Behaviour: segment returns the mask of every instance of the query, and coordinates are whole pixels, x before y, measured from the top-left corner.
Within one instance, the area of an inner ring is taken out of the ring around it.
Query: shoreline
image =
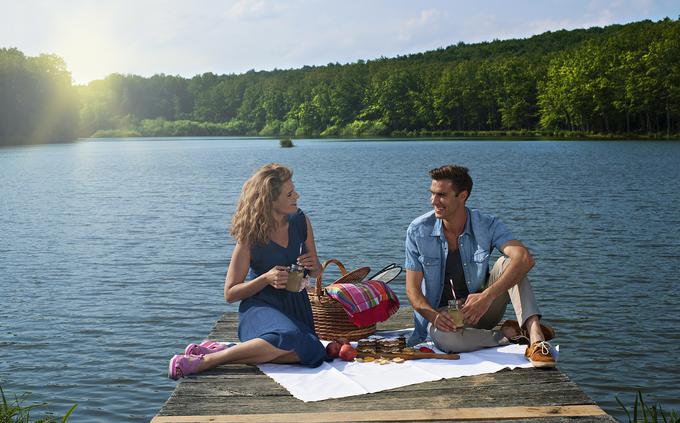
[[[104,136],[81,137],[68,140],[60,140],[49,142],[35,143],[31,142],[23,143],[0,143],[0,148],[27,147],[33,147],[45,145],[60,145],[81,142],[87,142],[111,140],[136,140],[140,141],[163,140],[180,140],[184,139],[188,141],[197,139],[214,140],[234,139],[249,140],[267,140],[278,141],[282,138],[287,138],[294,142],[301,140],[317,140],[342,142],[367,141],[495,141],[513,141],[520,142],[539,141],[550,142],[561,141],[572,142],[595,141],[630,142],[675,142],[680,141],[680,134],[673,135],[669,138],[656,136],[594,135],[569,136],[557,135],[505,135],[495,134],[454,136],[438,135],[402,135],[380,136],[304,136],[294,137],[282,136],[238,135],[229,134],[219,135],[145,135],[129,134],[118,136],[113,134]]]
[[[583,140],[642,141],[669,141],[680,140],[680,133],[672,134],[625,134],[611,133],[607,134],[572,131],[536,131],[530,130],[508,131],[433,131],[413,133],[396,131],[388,135],[378,134],[351,135],[335,134],[320,135],[316,134],[302,134],[298,135],[278,134],[269,134],[265,135],[248,133],[242,134],[219,133],[213,134],[174,134],[170,133],[162,134],[144,134],[136,131],[120,130],[107,130],[103,131],[97,131],[84,139],[119,138],[178,138],[241,137],[267,139],[289,138],[293,140],[298,139],[313,139],[332,140],[336,139],[357,140],[386,139],[397,140],[401,139],[418,140],[526,140],[534,141],[549,140],[560,140],[579,141]]]

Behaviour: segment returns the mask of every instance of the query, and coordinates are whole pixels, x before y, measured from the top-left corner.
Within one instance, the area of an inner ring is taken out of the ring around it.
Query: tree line
[[[680,131],[680,20],[666,19],[657,22],[647,21],[577,30],[548,32],[522,40],[498,40],[473,44],[462,43],[429,52],[351,63],[224,75],[206,73],[189,78],[160,74],[149,77],[115,74],[82,86],[72,86],[64,62],[53,54],[28,58],[15,49],[0,49],[0,139],[33,140],[48,134],[57,139],[73,136],[172,136],[207,135],[316,136],[401,136],[530,135],[676,136]]]
[[[67,71],[65,62],[57,56],[47,54],[36,57],[27,57],[15,48],[9,49],[1,48],[0,53],[0,145],[9,144],[39,143],[49,141],[62,141],[74,139],[78,132],[79,122],[77,93],[71,83],[71,74]]]

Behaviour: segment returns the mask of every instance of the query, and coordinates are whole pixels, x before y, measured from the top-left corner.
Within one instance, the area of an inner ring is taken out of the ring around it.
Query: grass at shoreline
[[[31,419],[31,412],[38,408],[44,407],[48,405],[47,403],[41,403],[24,405],[24,401],[28,399],[29,394],[25,393],[19,396],[14,393],[14,399],[9,402],[2,387],[0,385],[0,422],[5,423],[28,423],[32,421],[38,423],[53,423],[60,422],[65,423],[78,405],[73,405],[63,417],[57,417],[46,411],[43,416]]]
[[[627,416],[629,423],[636,423],[640,422],[647,423],[658,423],[662,422],[667,423],[680,423],[680,415],[675,411],[666,412],[662,410],[661,405],[657,403],[650,405],[645,402],[641,391],[638,391],[633,405],[630,411],[617,396],[616,400]]]

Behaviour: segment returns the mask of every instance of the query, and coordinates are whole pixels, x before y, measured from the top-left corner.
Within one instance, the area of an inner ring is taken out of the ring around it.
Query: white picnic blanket
[[[377,392],[418,383],[443,379],[497,372],[503,369],[526,368],[532,366],[524,356],[525,346],[512,344],[505,346],[484,349],[468,353],[461,353],[459,360],[426,359],[408,360],[402,363],[392,363],[381,365],[375,362],[347,362],[337,359],[313,369],[297,365],[263,364],[258,366],[262,371],[286,389],[296,398],[306,402],[345,397]],[[403,333],[408,334],[410,330],[378,333],[383,336],[395,336]],[[431,343],[422,343],[433,349],[437,351]]]

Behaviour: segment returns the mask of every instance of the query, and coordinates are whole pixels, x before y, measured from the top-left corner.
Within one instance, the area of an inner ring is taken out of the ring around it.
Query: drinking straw
[[[300,244],[299,252],[299,256],[301,256],[303,253],[303,247],[304,243],[302,241]],[[300,264],[299,259],[295,261],[298,262],[296,263]]]

